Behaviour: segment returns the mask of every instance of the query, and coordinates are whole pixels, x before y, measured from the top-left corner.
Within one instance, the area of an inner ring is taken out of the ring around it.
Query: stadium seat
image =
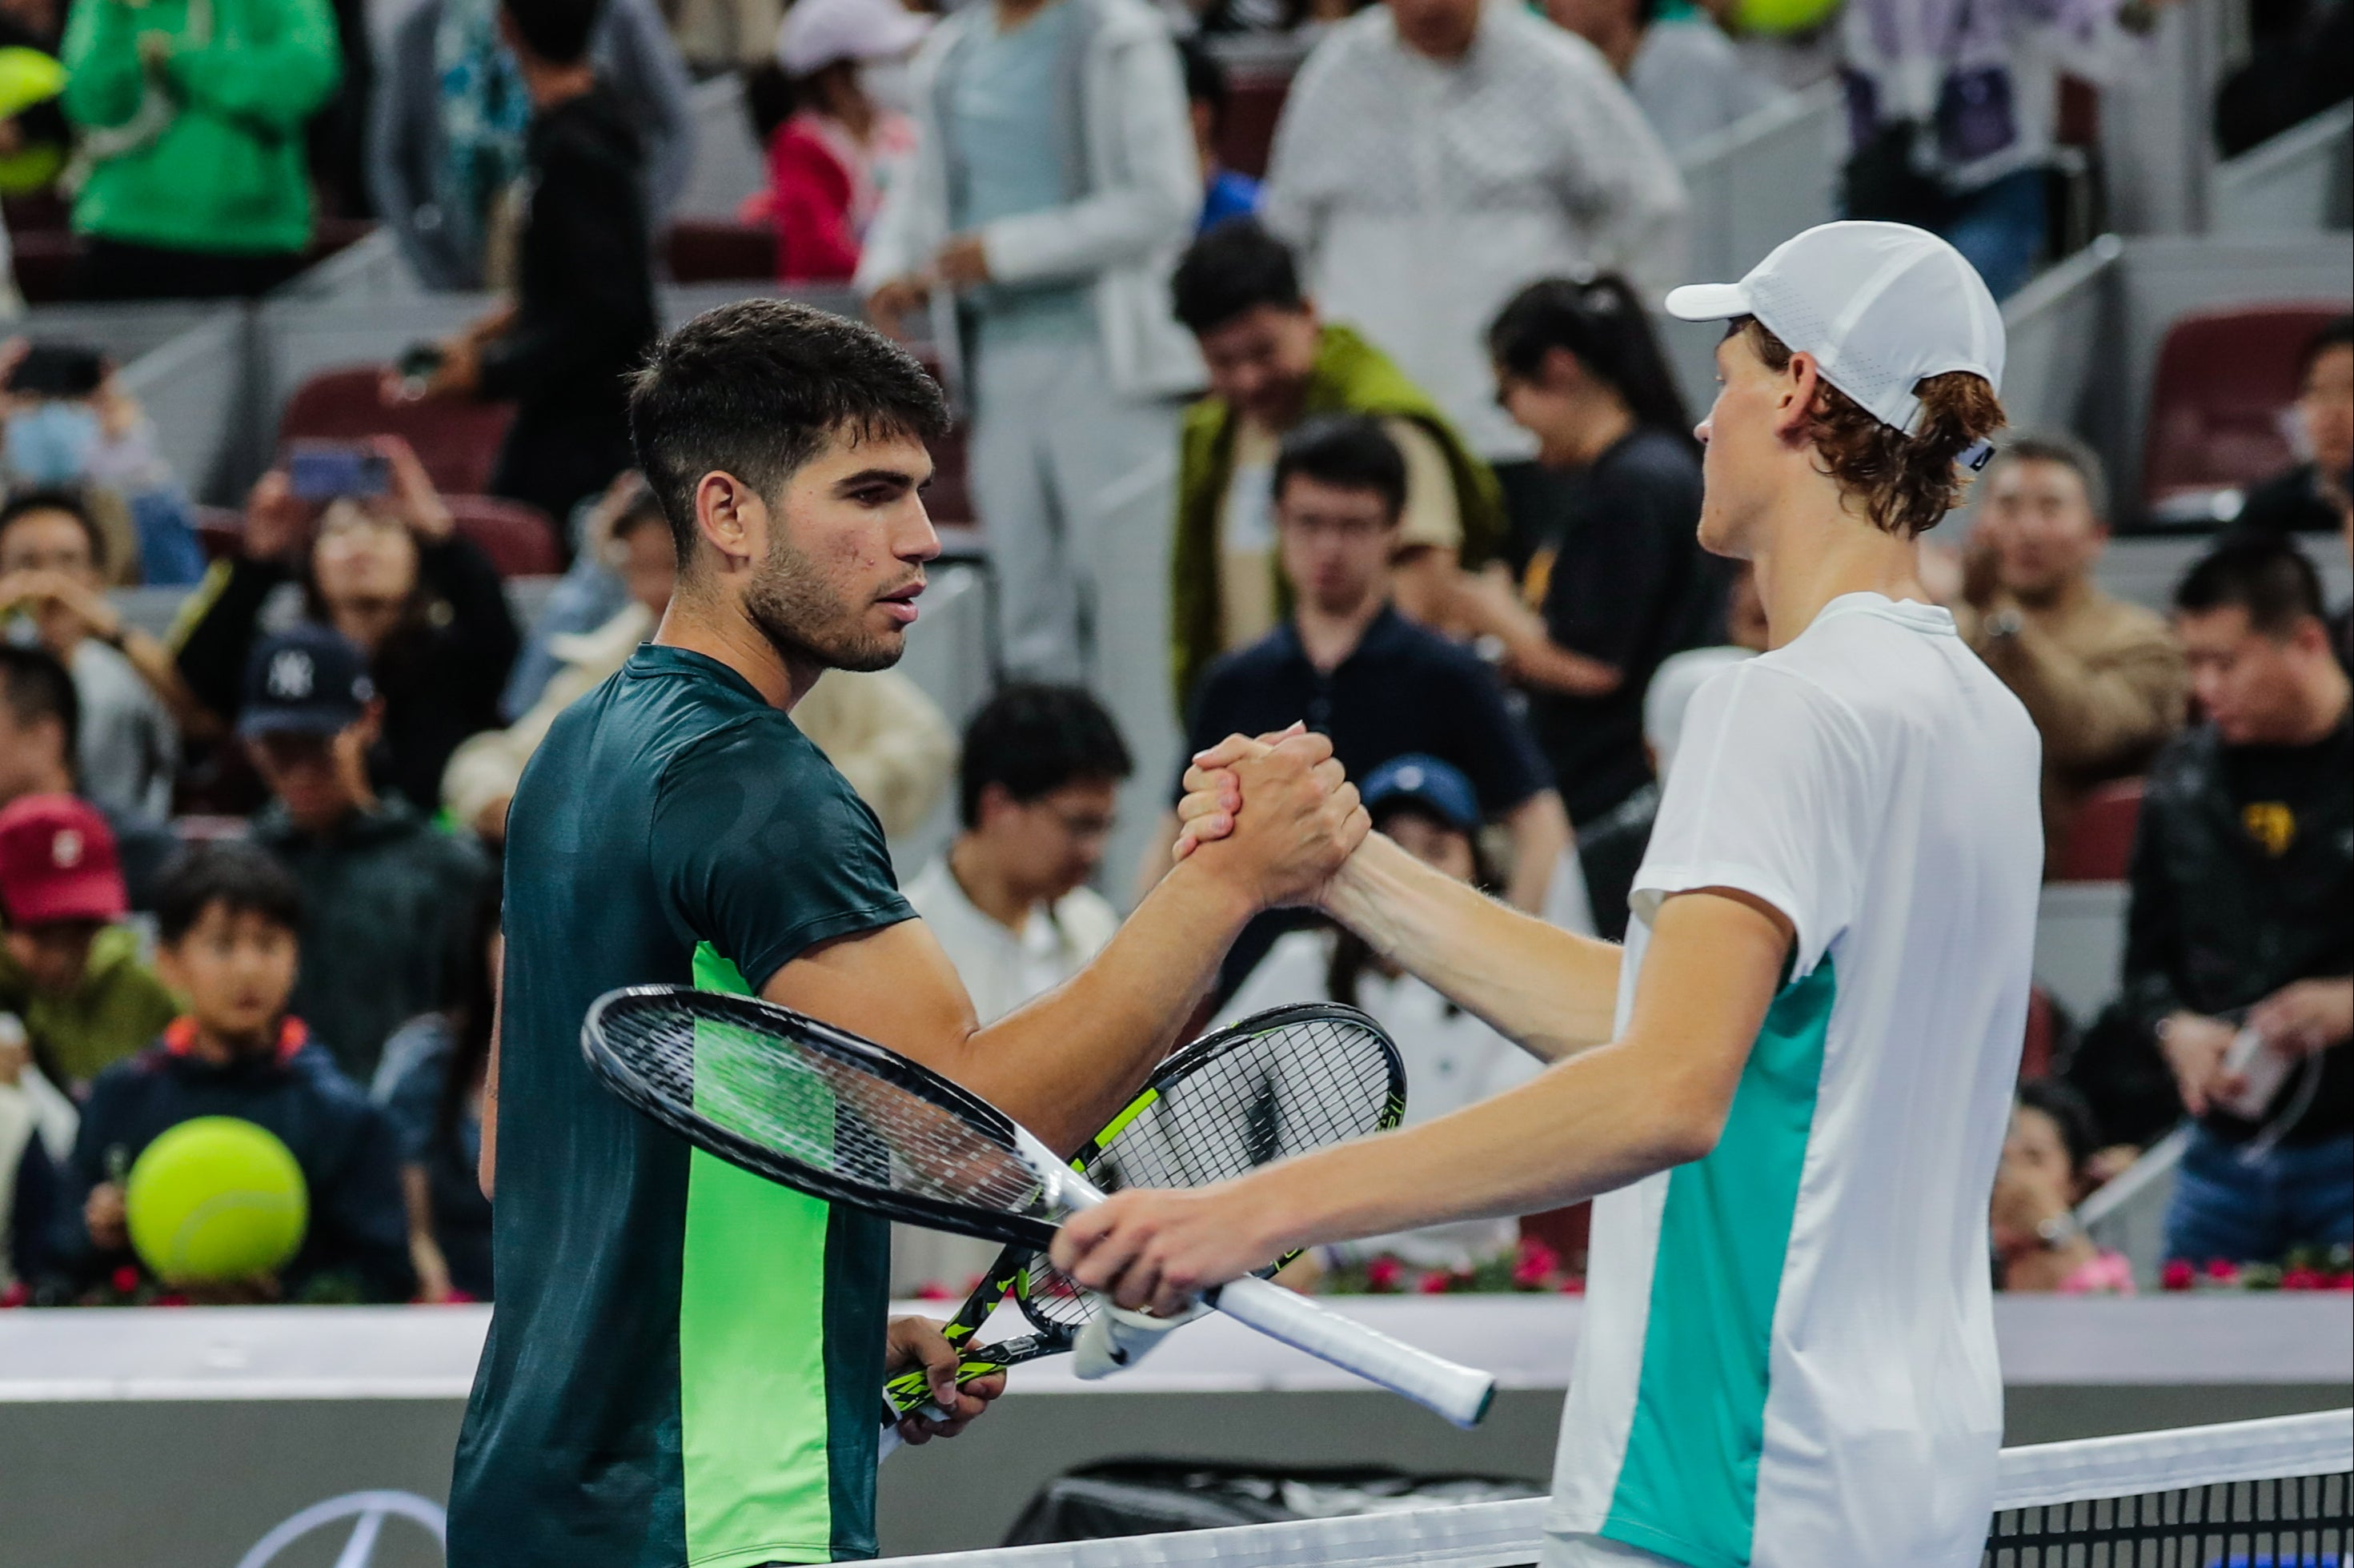
[[[936,468],[925,498],[928,512],[936,525],[965,528],[978,523],[969,484],[969,445],[964,420],[960,419],[938,440],[928,445]],[[917,345],[911,350],[936,381],[945,382],[943,365],[935,348],[929,345]]]
[[[2114,781],[2095,789],[2079,811],[2070,832],[2052,880],[2066,882],[2117,882],[2126,878],[2144,788],[2144,779],[2137,778]]]
[[[2059,1019],[2054,1001],[2040,984],[2031,986],[2018,1078],[2022,1083],[2051,1076],[2059,1035]]]
[[[435,486],[447,495],[479,494],[488,489],[497,455],[514,414],[512,405],[456,400],[387,405],[380,393],[381,380],[388,367],[377,364],[336,367],[315,374],[296,389],[281,414],[278,433],[281,444],[295,439],[355,440],[380,434],[400,435],[413,447]]]
[[[2144,501],[2153,513],[2199,512],[2199,499],[2221,491],[2243,489],[2294,461],[2283,418],[2296,397],[2298,353],[2315,332],[2347,311],[2343,302],[2293,302],[2198,312],[2181,317],[2169,328],[2159,352],[2145,437]]]
[[[1519,1226],[1522,1236],[1542,1242],[1553,1249],[1574,1271],[1582,1273],[1589,1246],[1592,1204],[1590,1201],[1562,1208],[1522,1216]]]
[[[482,551],[504,577],[544,576],[562,572],[563,562],[556,528],[540,509],[520,502],[476,494],[447,494],[443,498],[452,513],[459,533]]]
[[[1232,74],[1225,118],[1219,131],[1216,152],[1219,161],[1229,168],[1256,178],[1265,176],[1275,132],[1290,84],[1289,72],[1235,69]]]
[[[779,276],[776,235],[769,227],[726,220],[687,218],[673,224],[665,239],[666,264],[672,280],[680,284],[746,281],[772,281]]]
[[[195,515],[195,532],[207,561],[231,558],[241,552],[243,540],[243,520],[241,514],[229,509],[207,505],[197,505],[193,508]]]

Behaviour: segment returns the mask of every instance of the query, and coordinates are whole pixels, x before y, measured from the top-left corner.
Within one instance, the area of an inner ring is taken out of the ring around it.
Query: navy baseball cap
[[[249,737],[280,734],[326,736],[341,732],[360,719],[376,694],[365,655],[356,645],[333,629],[306,623],[260,641],[248,662],[238,734]]]
[[[1361,801],[1370,813],[1378,815],[1385,806],[1404,804],[1416,805],[1451,828],[1468,834],[1477,833],[1482,820],[1476,789],[1468,778],[1452,765],[1427,754],[1410,753],[1396,757],[1376,768],[1360,785]]]

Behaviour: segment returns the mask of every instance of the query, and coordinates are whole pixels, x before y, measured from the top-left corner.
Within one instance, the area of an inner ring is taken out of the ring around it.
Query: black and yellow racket
[[[1196,1040],[1168,1057],[1129,1105],[1070,1160],[1071,1166],[1105,1192],[1127,1187],[1187,1188],[1226,1180],[1281,1159],[1397,1127],[1405,1111],[1405,1077],[1396,1047],[1373,1020],[1355,1009],[1331,1004],[1299,1004],[1266,1011]],[[1027,1325],[1027,1333],[964,1351],[959,1382],[1072,1350],[1097,1308],[1097,1299],[1066,1279],[1034,1247],[1008,1245],[943,1330],[952,1345],[966,1346],[1010,1294]],[[902,1373],[885,1385],[888,1419],[917,1412],[931,1403],[921,1368]],[[1260,1273],[1270,1276],[1298,1255],[1295,1252]]]
[[[636,987],[606,994],[591,1005],[581,1032],[588,1067],[612,1091],[694,1146],[793,1190],[890,1218],[1043,1252],[1066,1215],[1104,1202],[1104,1191],[987,1101],[907,1057],[827,1023],[757,999],[672,987]],[[1421,1404],[1462,1426],[1477,1424],[1493,1399],[1493,1378],[1397,1340],[1258,1277],[1245,1277],[1203,1293],[1201,1304]],[[1161,1098],[1200,1093],[1213,1105],[1245,1107],[1222,1113],[1242,1169],[1311,1145],[1319,1091],[1338,1092],[1276,1050],[1244,1053],[1257,1072],[1179,1085]],[[1109,1145],[1131,1186],[1146,1170],[1211,1179],[1217,1148],[1135,1135],[1162,1124],[1147,1105]],[[1108,1315],[1109,1365],[1130,1353]],[[1386,1108],[1395,1078],[1374,1104]]]

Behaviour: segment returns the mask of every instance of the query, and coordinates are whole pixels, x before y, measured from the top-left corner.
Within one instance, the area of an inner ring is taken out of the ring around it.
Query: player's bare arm
[[[1670,898],[1661,907],[1628,1031],[1617,1039],[1562,1062],[1525,1086],[1421,1127],[1358,1141],[1194,1192],[1125,1192],[1068,1222],[1055,1245],[1055,1261],[1082,1284],[1111,1293],[1121,1304],[1174,1310],[1197,1291],[1244,1273],[1287,1250],[1453,1221],[1520,1214],[1574,1203],[1707,1154],[1714,1146],[1791,944],[1791,927],[1778,913],[1744,894],[1707,889]]]
[[[1366,834],[1367,820],[1321,736],[1299,734],[1236,765],[1253,808],[1230,839],[1192,856],[1152,891],[1095,961],[1068,982],[987,1028],[979,1027],[970,1001],[945,953],[919,920],[829,943],[783,966],[762,990],[766,998],[888,1044],[982,1095],[1059,1150],[1076,1148],[1122,1106],[1162,1054],[1205,991],[1227,946],[1247,918],[1264,907],[1310,897]]]

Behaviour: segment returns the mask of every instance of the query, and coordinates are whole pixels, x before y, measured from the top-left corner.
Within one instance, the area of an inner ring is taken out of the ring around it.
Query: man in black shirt
[[[2250,489],[2236,521],[2239,527],[2288,534],[2302,532],[2344,532],[2354,503],[2354,316],[2342,316],[2319,330],[2306,345],[2300,356],[2299,396],[2294,410],[2305,440],[2306,459]]]
[[[640,143],[624,110],[595,75],[588,51],[600,7],[597,0],[502,0],[501,32],[520,65],[533,107],[514,302],[441,346],[444,356],[425,394],[514,401],[519,406],[491,484],[494,493],[538,505],[561,527],[572,506],[631,464],[624,381],[657,335]]]
[[[1272,477],[1279,561],[1294,601],[1288,618],[1262,640],[1222,657],[1204,673],[1188,721],[1189,755],[1234,734],[1258,735],[1299,723],[1331,738],[1335,757],[1357,779],[1398,755],[1435,755],[1461,770],[1478,789],[1481,810],[1506,829],[1512,852],[1506,897],[1525,911],[1542,911],[1553,872],[1570,841],[1568,820],[1542,758],[1525,728],[1508,710],[1494,673],[1468,650],[1405,619],[1391,604],[1391,568],[1406,485],[1404,460],[1376,418],[1357,415],[1318,418],[1297,428],[1281,444]],[[1238,985],[1292,916],[1260,918],[1239,938],[1221,976],[1226,990]],[[1173,812],[1148,852],[1147,885],[1164,870],[1178,825]]]
[[[2349,683],[2329,648],[2312,566],[2279,539],[2243,535],[2196,564],[2176,592],[2177,620],[2206,721],[2161,752],[2150,776],[2135,851],[2122,1012],[2160,1054],[2196,1127],[2167,1224],[2169,1257],[2277,1260],[2289,1247],[2354,1240],[2354,729],[2349,729]],[[2246,1033],[2255,1056],[2243,1061],[2233,1045]]]

